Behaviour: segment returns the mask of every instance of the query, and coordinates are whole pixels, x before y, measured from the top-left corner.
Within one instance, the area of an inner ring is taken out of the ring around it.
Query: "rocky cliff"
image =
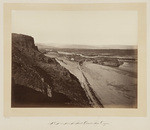
[[[35,106],[41,107],[45,106],[52,107],[50,106],[59,107],[90,107],[90,105],[87,97],[77,78],[73,75],[67,70],[58,63],[55,59],[44,56],[44,54],[40,52],[34,43],[34,39],[30,36],[19,34],[14,34],[13,32],[12,37],[12,107],[37,107]]]

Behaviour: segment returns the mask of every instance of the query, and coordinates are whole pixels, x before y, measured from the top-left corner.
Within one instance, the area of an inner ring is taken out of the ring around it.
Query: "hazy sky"
[[[137,39],[138,19],[138,15],[136,11],[12,11],[12,32],[26,34],[34,37],[36,43],[57,44],[70,44],[91,45],[137,45]]]

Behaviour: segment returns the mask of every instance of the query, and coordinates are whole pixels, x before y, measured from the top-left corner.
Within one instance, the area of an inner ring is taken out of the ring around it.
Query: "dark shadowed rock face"
[[[19,34],[14,34],[13,32],[12,37],[12,44],[13,44],[23,50],[24,49],[30,49],[28,48],[33,49],[35,48],[34,41],[33,37],[25,35]]]
[[[12,34],[12,77],[13,81],[12,90],[12,107],[22,107],[20,106],[27,107],[35,107],[33,106],[42,107],[46,106],[53,107],[51,106],[60,107],[90,107],[88,99],[77,78],[59,64],[55,59],[44,56],[38,49],[35,45],[34,43],[34,39],[30,36],[19,34]]]

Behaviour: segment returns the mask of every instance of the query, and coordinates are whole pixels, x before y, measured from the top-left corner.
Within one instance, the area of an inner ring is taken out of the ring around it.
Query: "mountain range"
[[[40,48],[61,48],[76,49],[137,49],[137,46],[135,45],[96,45],[98,46],[94,45],[84,45],[70,44],[66,44],[62,45],[58,44],[51,43],[53,44],[47,44],[37,43],[36,45]]]

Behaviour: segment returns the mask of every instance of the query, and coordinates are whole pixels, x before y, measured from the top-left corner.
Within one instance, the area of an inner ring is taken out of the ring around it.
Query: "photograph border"
[[[146,21],[146,3],[102,3],[90,4],[92,3],[86,4],[59,4],[41,3],[37,4],[18,3],[5,3],[4,6],[4,115],[7,116],[136,116],[134,117],[141,116],[146,116],[147,114],[147,93],[146,74],[147,70],[146,65],[146,40],[147,36],[146,29],[147,28]],[[82,10],[86,11],[91,10],[95,11],[106,10],[110,10],[108,11],[114,10],[135,11],[139,12],[138,13],[138,84],[137,88],[138,92],[137,94],[138,96],[137,100],[138,102],[138,108],[11,108],[11,32],[11,11],[13,10],[43,10],[68,11],[75,11]]]

